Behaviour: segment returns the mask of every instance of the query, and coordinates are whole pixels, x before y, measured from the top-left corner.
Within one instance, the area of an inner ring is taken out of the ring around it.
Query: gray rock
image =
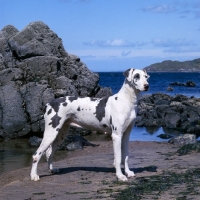
[[[17,61],[14,56],[13,58],[13,53],[9,46],[8,41],[8,39],[12,37],[13,36],[18,33],[18,31],[14,26],[10,25],[6,26],[0,31],[0,53],[3,57],[4,63],[4,67],[13,67],[16,63]],[[2,69],[1,67],[0,70]]]
[[[177,128],[179,125],[181,118],[180,114],[173,109],[173,106],[171,109],[167,109],[165,113],[164,120],[164,124],[165,122],[166,127],[171,128]]]
[[[4,27],[0,32],[0,38],[4,38],[8,39],[13,36],[17,34],[19,32],[15,27],[11,25],[8,25]]]
[[[167,91],[173,91],[173,88],[171,87],[167,87]]]
[[[30,136],[29,143],[30,146],[34,146],[38,147],[42,141],[42,138],[39,138],[35,136],[31,137]]]
[[[84,137],[76,135],[68,135],[64,140],[62,144],[58,147],[58,150],[67,150],[72,151],[78,149],[82,149],[86,146],[93,146],[91,147],[99,146],[98,144],[94,144],[87,141]],[[36,146],[38,147],[42,141],[42,138],[41,138],[34,136],[32,137],[30,137],[29,141],[29,145],[32,146]]]
[[[196,87],[196,85],[192,80],[191,82],[190,80],[186,82],[185,86],[188,87]]]
[[[64,141],[59,147],[58,149],[61,150],[67,150],[71,151],[77,149],[81,149],[85,146],[93,146],[91,147],[99,146],[99,145],[88,142],[86,139],[80,136],[76,135],[68,135]]]
[[[172,138],[168,141],[169,143],[182,146],[184,145],[191,144],[195,144],[197,142],[196,139],[196,135],[192,134],[186,134]]]
[[[158,135],[157,137],[161,138],[162,139],[169,139],[173,137],[174,136],[172,136],[168,134],[163,134],[165,133]]]
[[[188,80],[190,81],[188,81],[185,83],[176,82],[168,84],[171,86],[181,86],[192,87],[196,87],[196,84],[192,81]]]
[[[10,25],[3,28],[0,32],[0,137],[9,138],[20,137],[30,133],[35,134],[42,133],[44,130],[44,121],[43,117],[45,105],[54,98],[68,95],[77,96],[101,97],[111,95],[112,91],[108,88],[103,88],[98,84],[99,80],[99,75],[90,71],[84,63],[77,56],[68,54],[63,47],[62,40],[45,24],[39,21],[31,23],[21,31],[18,31],[17,29]]]
[[[99,98],[103,96],[109,96],[113,93],[112,92],[111,88],[107,87],[106,88],[102,88],[100,87],[95,96],[95,97]]]
[[[17,137],[17,133],[20,132],[20,136],[27,134],[30,130],[27,123],[28,117],[24,109],[24,103],[19,92],[19,87],[15,84],[16,83],[11,81],[9,85],[2,86],[0,90],[0,103],[2,111],[1,110],[2,115],[1,122],[1,127],[3,130],[3,135],[1,136],[8,138],[12,137]]]
[[[38,56],[53,56],[60,57],[67,56],[67,54],[62,44],[62,40],[52,31],[50,29],[47,25],[42,22],[34,22],[32,23],[31,23],[21,31],[19,32],[9,39],[8,43],[12,50],[12,51],[16,53],[16,57],[19,59],[23,59]]]
[[[2,55],[1,53],[0,55],[0,70],[6,69],[5,68],[5,61],[3,56]]]
[[[159,94],[146,95],[139,100],[138,107],[138,112],[136,120],[136,126],[155,126],[159,127],[162,126],[168,128],[172,128],[177,129],[185,133],[191,133],[199,135],[200,131],[200,98],[189,98],[183,95],[177,95],[173,97],[169,95],[163,94],[157,93]]]

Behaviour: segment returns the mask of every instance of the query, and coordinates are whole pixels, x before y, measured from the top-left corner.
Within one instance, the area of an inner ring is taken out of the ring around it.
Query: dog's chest
[[[136,107],[135,109],[132,109],[126,117],[125,124],[126,128],[127,127],[131,124],[134,123],[135,118],[136,118],[137,113],[136,109],[137,111]]]

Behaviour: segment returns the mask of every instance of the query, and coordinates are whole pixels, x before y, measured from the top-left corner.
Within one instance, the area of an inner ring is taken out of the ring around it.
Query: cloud
[[[130,53],[131,55],[131,51],[123,51],[121,52],[121,56],[123,56],[124,57],[129,55]]]
[[[152,13],[159,13],[163,14],[174,13],[178,14],[180,18],[187,18],[190,17],[191,19],[193,15],[193,19],[199,19],[200,17],[200,2],[194,2],[190,1],[186,2],[178,1],[176,3],[172,4],[168,4],[153,5],[143,8],[142,11]]]
[[[90,42],[85,42],[84,44],[89,46],[93,46],[106,47],[121,47],[130,46],[134,46],[136,45],[126,40],[120,39],[115,39],[113,40],[102,41],[100,40],[94,40]]]
[[[155,46],[162,47],[168,47],[183,46],[193,46],[194,44],[195,43],[191,40],[187,41],[189,40],[183,39],[176,39],[172,40],[174,39],[160,38],[156,38],[152,40],[152,44]]]
[[[175,5],[179,6],[180,14],[183,14],[184,16],[188,16],[192,17],[193,15],[193,19],[197,19],[200,18],[200,4],[199,0],[198,2],[191,2],[193,1],[189,2],[189,1],[186,3],[180,3],[180,2],[177,4]]]
[[[200,54],[200,48],[198,47],[171,47],[169,48],[150,48],[146,49],[144,48],[131,50],[131,52],[127,51],[123,51],[119,49],[104,49],[102,52],[102,49],[98,49],[78,50],[69,50],[67,51],[71,54],[78,55],[84,63],[91,67],[90,63],[95,63],[95,69],[99,64],[100,70],[102,66],[102,62],[108,63],[109,62],[115,61],[119,64],[121,62],[130,61],[129,66],[136,60],[140,59],[140,63],[144,63],[146,59],[157,58],[163,60],[175,58],[173,59],[185,59],[190,57],[194,58],[198,58]],[[105,70],[108,70],[110,68],[106,67],[105,66]],[[122,54],[129,54],[126,56],[122,56]],[[106,64],[106,66],[110,66],[108,65]]]
[[[193,47],[195,48],[187,47],[175,47],[173,48],[169,48],[163,51],[165,53],[189,53],[200,52],[200,48]]]
[[[156,6],[149,6],[145,8],[141,9],[146,12],[157,13],[165,13],[165,14],[174,12],[176,11],[176,7],[172,5],[160,5]]]
[[[69,50],[67,51],[71,54],[77,55],[82,58],[87,58],[92,60],[95,59],[110,59],[117,58],[122,59],[127,58],[133,58],[143,56],[145,55],[152,56],[163,54],[163,51],[159,49],[153,48],[149,49],[145,49],[141,48],[142,49],[124,50],[118,49],[114,48],[116,49],[103,49],[105,50],[99,49],[91,49],[83,50],[85,49],[79,50]]]
[[[112,40],[105,40],[107,41],[99,40],[94,40],[90,42],[84,42],[83,44],[88,46],[92,46],[107,47],[130,47],[141,46],[145,45],[145,42],[138,42],[134,43],[123,39],[116,39]]]
[[[84,55],[80,57],[85,58],[91,59],[96,58],[96,56],[90,55]]]

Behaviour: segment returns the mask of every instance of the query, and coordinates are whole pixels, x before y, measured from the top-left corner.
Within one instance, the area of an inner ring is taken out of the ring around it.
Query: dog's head
[[[149,88],[149,83],[147,81],[150,76],[147,73],[144,69],[140,70],[139,69],[135,69],[131,68],[132,69],[129,69],[124,72],[124,77],[125,75],[126,79],[130,85],[135,87],[137,89],[141,91],[147,91]]]

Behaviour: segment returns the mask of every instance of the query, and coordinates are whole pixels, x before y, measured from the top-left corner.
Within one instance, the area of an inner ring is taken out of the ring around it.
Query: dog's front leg
[[[121,170],[121,161],[122,157],[121,150],[122,135],[114,132],[112,134],[113,145],[114,153],[114,157],[115,163],[114,163],[116,170],[116,175],[118,179],[123,181],[127,181],[127,177],[124,175],[123,174]]]
[[[129,130],[125,131],[125,132],[122,138],[122,162],[124,165],[125,171],[125,175],[126,173],[127,177],[130,177],[135,176],[133,171],[130,170],[128,164],[129,155],[128,150],[129,142],[130,130]]]

